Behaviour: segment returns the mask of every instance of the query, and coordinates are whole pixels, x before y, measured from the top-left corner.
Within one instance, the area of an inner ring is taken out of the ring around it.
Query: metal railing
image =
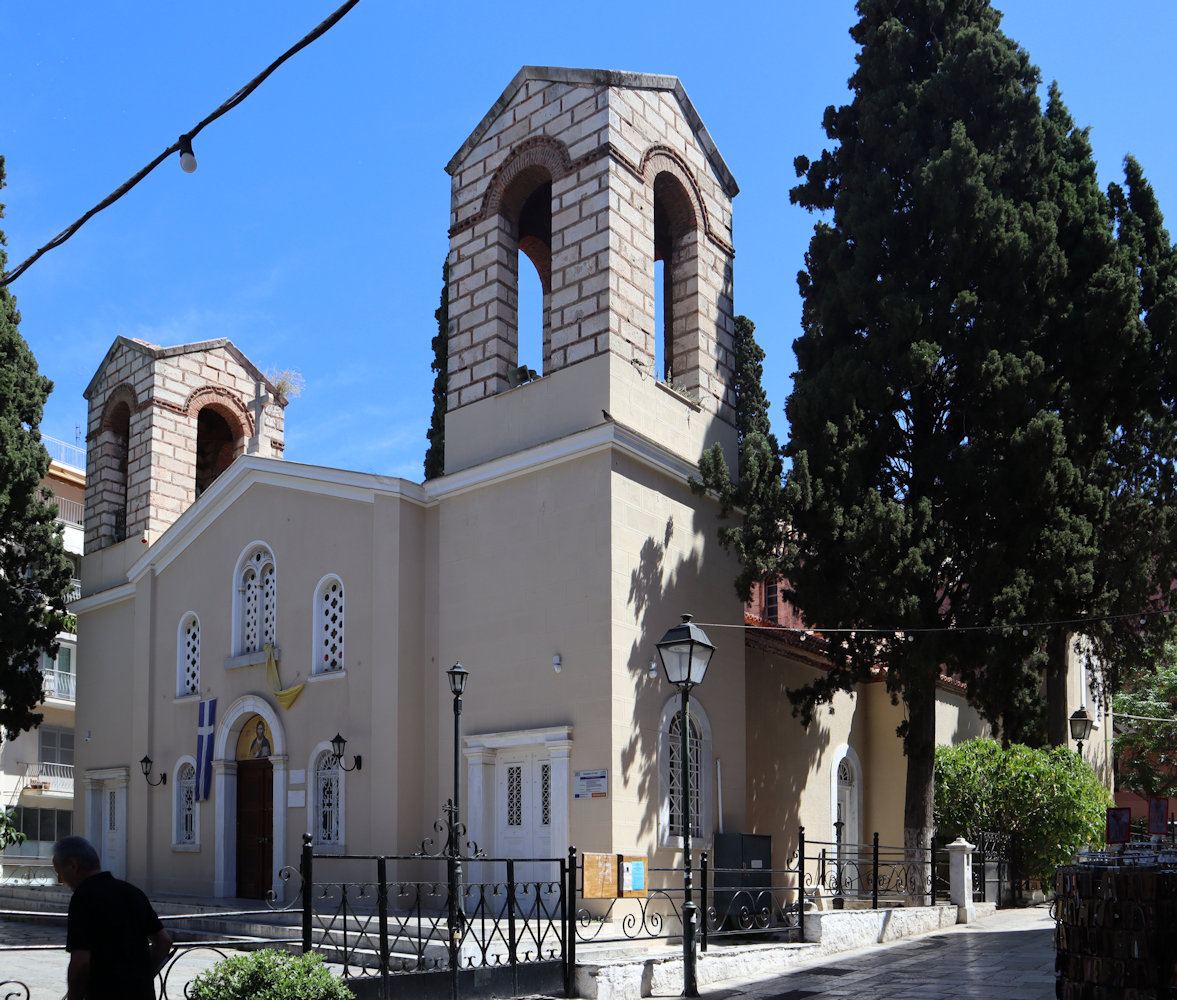
[[[42,671],[43,675],[43,691],[45,696],[71,701],[75,701],[75,673],[51,669]]]
[[[25,763],[24,784],[26,788],[72,794],[74,789],[74,765],[49,762]]]
[[[546,965],[551,972],[546,989],[562,987],[571,996],[574,955],[569,900],[574,889],[571,861],[564,859],[461,858],[423,855],[316,855],[305,845],[299,871],[283,869],[283,879],[298,878],[303,919],[302,944],[304,952],[314,950],[329,963],[341,965],[344,978],[379,980],[382,995],[388,995],[390,976],[437,973],[450,977],[467,972],[500,970],[505,980],[497,995],[518,995],[522,967]],[[541,867],[548,869],[548,878],[536,871]],[[538,980],[529,975],[532,989]],[[463,876],[461,861],[468,866]]]
[[[41,495],[48,503],[56,508],[56,519],[64,523],[81,527],[84,526],[84,502],[55,495],[51,495],[44,490]]]
[[[86,462],[86,452],[85,448],[65,442],[50,436],[42,434],[41,441],[50,455],[51,459],[65,465],[84,471]]]

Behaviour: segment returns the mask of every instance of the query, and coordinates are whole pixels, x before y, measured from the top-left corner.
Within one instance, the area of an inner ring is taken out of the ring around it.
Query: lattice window
[[[181,844],[196,844],[196,791],[195,768],[191,763],[185,763],[178,770],[176,781],[177,809],[176,832],[176,843]]]
[[[838,782],[840,786],[848,787],[852,787],[854,783],[854,775],[852,767],[847,759],[843,758],[839,763],[837,771]]]
[[[337,760],[332,753],[325,751],[317,757],[314,772],[314,824],[314,842],[321,845],[339,845],[342,841],[342,829],[340,773]]]
[[[550,826],[551,822],[551,764],[544,761],[541,765],[541,822],[543,826]]]
[[[519,827],[523,826],[522,811],[522,765],[509,765],[507,769],[507,825],[513,827]]]
[[[320,673],[344,670],[344,589],[341,581],[336,577],[329,577],[320,584],[316,599],[317,633],[313,672]]]
[[[240,615],[240,653],[260,652],[267,643],[276,644],[276,571],[273,557],[268,548],[260,546],[252,550],[245,562],[239,585]]]
[[[189,614],[182,620],[179,632],[177,666],[177,695],[181,697],[198,693],[200,680],[200,623],[195,614]]]
[[[682,763],[681,748],[682,714],[680,710],[670,722],[668,746],[669,768],[669,831],[671,836],[683,837],[683,815]],[[690,792],[691,832],[692,837],[702,837],[702,809],[701,766],[702,744],[697,727],[691,719],[688,732],[688,771]]]
[[[108,793],[108,830],[113,832],[117,830],[117,813],[116,794],[113,790]]]

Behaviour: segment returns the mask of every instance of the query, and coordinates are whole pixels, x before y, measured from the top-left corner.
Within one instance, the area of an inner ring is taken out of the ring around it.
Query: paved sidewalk
[[[1053,921],[1046,907],[1003,910],[981,921],[890,944],[831,955],[784,974],[753,981],[723,981],[699,988],[706,1000],[833,1000],[837,998],[882,998],[900,1000],[1055,1000]]]
[[[903,941],[825,957],[781,975],[754,980],[731,980],[705,985],[699,991],[706,1000],[832,1000],[849,997],[872,1000],[1055,1000],[1053,924],[1046,907],[1000,911],[981,921]],[[65,992],[65,951],[54,951],[0,952],[0,987],[7,980],[18,980],[30,987],[30,1000],[56,1000]],[[0,944],[63,944],[65,928],[0,922]],[[214,962],[217,956],[206,953],[192,956],[192,969],[177,970],[179,984]]]

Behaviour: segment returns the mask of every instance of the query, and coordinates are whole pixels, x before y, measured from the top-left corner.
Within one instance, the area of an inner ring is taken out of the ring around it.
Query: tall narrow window
[[[698,372],[698,267],[697,222],[691,200],[678,177],[668,172],[660,172],[653,181],[654,258],[663,265],[655,271],[656,316],[661,318],[655,330],[657,360],[659,347],[662,352],[662,363],[658,368],[658,376],[680,392],[697,388]]]
[[[198,694],[200,679],[200,621],[194,613],[189,613],[181,620],[177,643],[177,697]]]
[[[774,623],[779,623],[779,597],[778,584],[775,580],[765,583],[765,620]]]
[[[674,716],[669,728],[669,832],[671,836],[682,837],[684,829],[683,816],[684,797],[682,783],[683,772],[681,750],[682,716],[681,711]],[[691,837],[700,837],[702,832],[701,743],[697,727],[691,719],[688,732],[688,770],[690,793]]]
[[[127,403],[120,402],[112,409],[108,422],[110,437],[107,443],[106,461],[108,469],[105,475],[112,487],[114,503],[112,530],[113,541],[118,542],[124,540],[127,534],[129,444],[130,409]]]
[[[176,779],[176,812],[174,841],[176,845],[195,845],[197,841],[197,816],[195,767],[192,763],[184,762],[178,769]]]
[[[321,581],[316,591],[315,606],[315,647],[311,672],[317,674],[341,671],[345,666],[344,653],[345,625],[344,586],[337,576],[328,576]]]
[[[273,556],[268,547],[260,544],[250,551],[240,572],[238,591],[239,613],[237,617],[239,630],[238,643],[238,652],[242,654],[262,651],[266,643],[276,644],[276,570]]]
[[[317,755],[313,772],[314,776],[312,820],[313,824],[312,836],[316,845],[327,846],[340,846],[343,842],[342,792],[341,774],[337,760],[329,750],[325,750]]]
[[[661,844],[668,846],[679,846],[683,833],[684,804],[683,765],[681,742],[682,726],[681,697],[676,694],[664,703],[659,725],[660,739],[659,757],[661,798],[659,826]],[[693,696],[690,700],[690,725],[688,731],[687,764],[690,798],[691,835],[700,848],[709,839],[713,826],[713,773],[714,765],[710,723],[701,705]]]

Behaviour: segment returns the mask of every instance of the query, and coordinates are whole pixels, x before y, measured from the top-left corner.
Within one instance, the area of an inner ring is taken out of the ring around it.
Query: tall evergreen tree
[[[1115,233],[1113,208],[1098,187],[1087,134],[1075,128],[1055,87],[1044,113],[1037,95],[1039,75],[1025,51],[999,30],[1000,14],[985,0],[859,0],[853,36],[860,46],[849,105],[827,109],[823,125],[833,145],[814,162],[798,157],[793,202],[833,217],[817,223],[799,280],[804,307],[794,389],[788,401],[790,472],[785,513],[797,546],[788,596],[814,626],[851,630],[831,636],[832,670],[794,695],[804,720],[819,704],[885,666],[888,691],[906,707],[901,733],[908,761],[904,823],[907,846],[926,847],[931,834],[936,685],[943,669],[966,679],[973,702],[1008,731],[1041,725],[1034,699],[1043,666],[1065,659],[1069,630],[1019,626],[1103,612],[1113,600],[1099,556],[1115,511],[1134,509],[1140,496],[1129,489],[1124,504],[1110,500],[1124,469],[1147,465],[1139,437],[1119,448],[1126,427],[1157,400],[1140,374],[1151,345],[1139,319],[1138,279]]]
[[[434,359],[430,367],[435,373],[433,389],[433,404],[430,429],[426,432],[429,443],[424,462],[424,479],[429,480],[444,475],[445,458],[444,437],[445,419],[448,403],[448,260],[443,266],[443,283],[439,306],[435,313],[439,330],[432,340]]]
[[[755,324],[742,314],[735,319],[734,354],[734,387],[739,479],[732,480],[720,443],[716,443],[702,455],[699,462],[700,480],[691,480],[691,488],[697,492],[710,491],[719,499],[723,519],[739,510],[738,521],[720,526],[719,541],[740,559],[741,571],[735,583],[737,594],[746,601],[755,582],[779,571],[785,530],[780,519],[782,488],[782,460],[778,441],[771,431],[768,400],[762,385],[764,352],[754,339]]]
[[[49,468],[49,456],[41,442],[38,427],[52,383],[38,372],[36,361],[18,330],[20,317],[8,286],[0,287],[0,724],[9,738],[39,723],[42,715],[33,711],[42,699],[42,676],[38,668],[41,653],[55,654],[72,573],[62,547],[61,530],[55,521],[55,509],[41,497],[40,483]],[[4,187],[4,159],[0,156],[0,188]],[[0,249],[0,273],[5,269],[6,253]],[[0,231],[0,247],[5,243]]]

